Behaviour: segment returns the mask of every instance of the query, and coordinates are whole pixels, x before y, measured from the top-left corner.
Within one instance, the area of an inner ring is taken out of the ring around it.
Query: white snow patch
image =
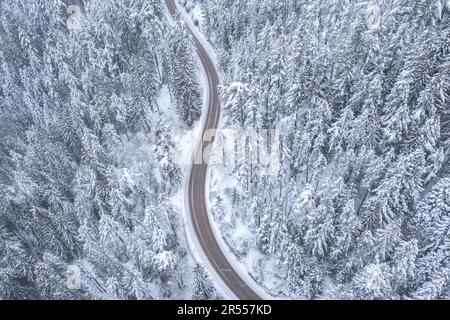
[[[246,85],[239,81],[235,81],[231,83],[229,87],[231,87],[229,88],[235,90],[239,91],[243,91],[242,90],[245,86]]]

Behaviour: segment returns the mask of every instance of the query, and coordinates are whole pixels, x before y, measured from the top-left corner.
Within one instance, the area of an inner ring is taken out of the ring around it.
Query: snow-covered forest
[[[357,299],[450,299],[450,3],[445,0],[377,0],[366,2],[350,0],[202,0],[202,28],[214,46],[224,73],[223,101],[226,127],[276,128],[280,131],[282,148],[282,165],[277,176],[262,175],[258,164],[243,163],[233,168],[214,168],[211,199],[215,218],[227,243],[253,276],[275,296],[308,299],[322,298]],[[378,25],[371,25],[368,20],[368,5],[376,5],[380,13]]]
[[[450,299],[450,0],[178,0],[200,33],[210,42],[221,73],[222,128],[272,129],[280,134],[280,164],[278,172],[268,175],[261,162],[242,161],[234,166],[213,166],[206,191],[215,227],[234,257],[265,291],[273,297],[291,299]],[[189,31],[180,16],[171,21],[164,0],[0,0],[0,299],[217,299],[223,297],[207,268],[190,253],[183,214],[186,171],[178,156],[194,151],[192,133],[198,129],[207,88]]]
[[[36,0],[0,0],[0,299],[157,299],[190,298],[201,293],[194,290],[206,275],[190,259],[183,237],[182,217],[171,199],[181,188],[182,174],[174,161],[173,129],[177,126],[189,128],[199,116],[201,105],[196,62],[193,57],[193,49],[181,25],[170,26],[161,0],[88,0],[82,1]],[[171,125],[166,119],[175,117],[159,103],[161,93],[170,93],[179,122]],[[80,290],[70,290],[70,272],[81,273]],[[70,5],[76,5],[75,11],[70,10]]]

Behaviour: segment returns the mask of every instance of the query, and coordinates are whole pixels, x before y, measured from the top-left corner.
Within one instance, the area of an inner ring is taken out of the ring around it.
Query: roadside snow
[[[274,292],[269,290],[264,289],[260,284],[265,283],[265,281],[254,282],[258,280],[258,276],[249,270],[248,265],[243,261],[239,261],[238,257],[235,253],[236,248],[231,243],[229,235],[225,234],[226,230],[219,221],[220,227],[216,222],[215,215],[211,213],[215,209],[211,201],[213,195],[210,190],[210,186],[218,186],[217,182],[213,184],[210,180],[214,175],[220,176],[220,184],[223,189],[218,194],[225,195],[225,190],[232,187],[235,183],[233,176],[226,171],[221,171],[222,167],[213,166],[209,166],[208,170],[206,186],[207,201],[207,207],[214,233],[219,245],[230,263],[249,286],[262,297],[266,299],[274,299],[266,292]],[[205,49],[212,60],[215,66],[219,66],[217,56],[207,40],[201,30],[202,17],[201,8],[198,2],[194,0],[179,0],[178,8],[188,27],[200,42]],[[224,284],[214,270],[210,264],[208,270],[214,276],[216,285],[220,288],[226,297],[231,298],[235,298],[231,291]],[[233,223],[232,218],[231,203],[229,197],[224,197],[225,203],[228,207],[224,210],[226,223],[229,225]],[[243,222],[240,226],[240,238],[244,244],[249,242],[245,240],[250,237],[250,232]],[[206,262],[208,268],[209,261],[207,257],[203,256],[199,258]],[[223,121],[221,116],[218,127],[219,130],[222,125]],[[219,69],[218,72],[221,83],[223,75]],[[240,89],[243,84],[236,82],[235,85]],[[267,269],[269,275],[276,274],[276,271],[271,272]],[[193,243],[193,249],[200,244]],[[274,280],[269,282],[271,284],[277,282]],[[195,23],[196,16],[199,23]],[[206,75],[204,78],[206,87]],[[201,249],[197,253],[202,253]],[[202,115],[207,114],[204,111]],[[186,208],[185,217],[187,212]]]
[[[201,8],[198,1],[196,0],[178,0],[180,7],[183,7],[186,13],[189,17],[192,22],[195,26],[200,28],[203,24],[203,17]]]
[[[175,162],[186,174],[186,171],[192,162],[191,160],[197,137],[200,134],[203,121],[203,117],[194,123],[194,128],[186,128],[186,127],[179,118],[177,114],[174,106],[171,100],[168,87],[163,87],[157,100],[162,116],[160,119],[164,124],[170,127],[172,135],[171,135],[176,148],[175,157]],[[198,77],[203,96],[205,96],[206,81],[204,75],[199,70]]]
[[[279,267],[276,262],[276,260],[261,254],[254,247],[254,233],[250,230],[248,221],[244,221],[237,218],[233,211],[238,210],[233,202],[234,195],[232,191],[235,187],[237,182],[233,175],[233,171],[232,167],[216,166],[210,169],[208,188],[209,188],[209,201],[208,205],[211,219],[217,239],[219,244],[231,263],[242,277],[252,289],[265,299],[272,299],[282,295],[281,289],[285,284],[283,280],[277,275],[281,274]],[[269,291],[273,295],[268,295]]]

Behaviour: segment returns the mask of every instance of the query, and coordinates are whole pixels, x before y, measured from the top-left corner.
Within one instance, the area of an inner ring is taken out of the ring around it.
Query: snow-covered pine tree
[[[197,300],[213,300],[218,298],[217,293],[209,277],[205,268],[202,264],[197,263],[194,267],[192,273],[192,299]]]
[[[167,49],[165,65],[168,70],[169,85],[176,105],[176,109],[181,119],[185,122],[187,126],[192,127],[195,121],[199,119],[201,112],[202,104],[200,90],[196,73],[196,64],[193,55],[193,50],[188,30],[179,20],[175,29],[170,35],[169,44]]]

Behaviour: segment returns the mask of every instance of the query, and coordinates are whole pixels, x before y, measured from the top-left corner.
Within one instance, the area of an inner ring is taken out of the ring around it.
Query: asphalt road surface
[[[245,300],[260,300],[261,298],[255,291],[251,289],[237,272],[227,259],[220,247],[215,237],[209,218],[207,209],[206,192],[207,171],[208,167],[205,161],[196,161],[192,165],[189,181],[188,190],[188,203],[192,222],[196,237],[210,263],[226,285],[235,294],[238,299]],[[219,77],[213,61],[201,43],[191,31],[192,38],[199,57],[205,70],[209,85],[209,97],[207,113],[202,131],[202,136],[205,131],[211,129],[217,129],[219,121],[221,110],[218,91]],[[195,159],[202,159],[201,155],[207,146],[215,141],[203,142],[196,149]],[[164,0],[171,16],[175,16],[177,10],[174,0]]]

